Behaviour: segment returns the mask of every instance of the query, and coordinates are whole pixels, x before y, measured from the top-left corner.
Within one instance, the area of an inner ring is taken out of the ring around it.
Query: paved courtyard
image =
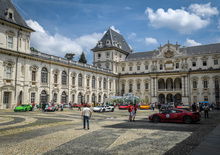
[[[146,110],[138,111],[136,121],[134,122],[128,122],[128,114],[127,110],[120,110],[116,109],[115,112],[97,113],[93,113],[93,116],[91,120],[90,130],[82,130],[82,120],[80,116],[80,112],[75,109],[71,110],[66,110],[62,112],[50,112],[44,113],[39,111],[31,112],[19,112],[15,113],[11,111],[0,111],[0,154],[8,155],[19,154],[23,155],[28,154],[58,154],[56,155],[65,154],[134,154],[189,154],[202,140],[205,135],[206,135],[217,125],[216,120],[212,119],[208,120],[203,120],[199,123],[193,124],[161,123],[152,123],[147,120],[147,116],[153,113],[151,110]],[[210,117],[218,116],[219,119],[219,112],[213,112]]]

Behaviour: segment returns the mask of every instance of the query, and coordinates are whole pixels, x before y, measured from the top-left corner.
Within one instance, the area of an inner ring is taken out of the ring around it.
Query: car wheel
[[[105,112],[105,109],[103,109],[102,112]]]
[[[152,121],[156,123],[160,122],[160,117],[158,116],[153,116]]]
[[[114,108],[110,111],[113,112],[114,112]]]
[[[184,120],[184,123],[188,124],[192,123],[192,118],[189,116],[185,116],[183,120]]]

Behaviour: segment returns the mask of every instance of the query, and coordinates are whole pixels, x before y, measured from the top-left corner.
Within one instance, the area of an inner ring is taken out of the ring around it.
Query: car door
[[[169,122],[170,120],[170,110],[164,110],[161,115],[161,119],[164,121]]]
[[[178,121],[179,116],[176,110],[172,109],[171,111],[170,109],[170,118],[169,116],[170,122],[174,122]]]

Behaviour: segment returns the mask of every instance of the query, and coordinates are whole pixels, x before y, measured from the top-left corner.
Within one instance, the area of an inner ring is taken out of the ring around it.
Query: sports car
[[[93,107],[93,111],[96,112],[114,112],[114,107],[112,106],[95,106],[97,107]]]
[[[150,105],[140,105],[139,109],[150,109],[151,108]]]
[[[121,110],[128,110],[129,109],[129,105],[120,105],[117,107]]]
[[[58,109],[58,106],[47,106],[45,109],[45,111],[49,112],[53,111],[51,112],[58,111],[59,107]]]
[[[32,111],[32,105],[27,105],[23,104],[23,105],[16,106],[14,110],[14,112],[25,111]]]
[[[200,120],[200,116],[201,117],[199,112],[191,112],[186,110],[180,109],[167,109],[169,110],[165,110],[160,113],[156,113],[152,115],[149,116],[149,120],[153,122],[176,122],[191,123],[196,122]]]

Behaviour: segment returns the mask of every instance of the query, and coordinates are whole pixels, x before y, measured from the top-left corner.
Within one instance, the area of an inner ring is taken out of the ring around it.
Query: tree
[[[87,62],[84,52],[81,53],[83,54],[81,54],[78,62],[86,64]]]

